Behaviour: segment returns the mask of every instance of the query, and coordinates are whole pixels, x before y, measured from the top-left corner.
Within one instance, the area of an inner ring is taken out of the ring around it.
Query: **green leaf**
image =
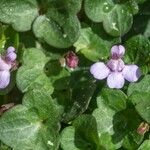
[[[117,112],[122,110],[126,109],[126,104],[127,96],[120,90],[108,89],[104,88],[106,89],[103,89],[101,94],[103,98],[104,99],[106,104]]]
[[[109,50],[111,46],[111,44],[109,42],[105,41],[99,37],[99,36],[92,32],[91,28],[83,28],[85,29],[81,29],[81,34],[79,38],[74,45],[76,49],[76,52],[80,52],[81,53],[87,58],[90,60],[94,61],[98,61],[100,59],[106,59],[109,55]]]
[[[97,128],[99,136],[101,139],[101,135],[107,133],[109,133],[112,137],[112,141],[115,145],[116,149],[117,148],[121,147],[121,144],[126,131],[125,132],[126,124],[126,120],[124,116],[120,113],[118,113],[114,110],[109,107],[106,103],[105,101],[106,101],[104,97],[100,96],[98,97],[97,98],[97,102],[98,108],[94,110],[93,115],[96,119],[97,123]]]
[[[149,19],[146,29],[144,33],[144,36],[148,38],[150,38],[150,19]]]
[[[131,100],[133,104],[134,104],[137,111],[142,118],[149,123],[150,123],[150,105],[149,98],[150,100],[150,95],[149,93],[141,92],[136,92],[136,93],[134,92],[130,97]]]
[[[23,65],[27,66],[31,66],[32,67],[36,65],[42,68],[46,65],[45,64],[48,60],[45,55],[42,51],[41,49],[31,48],[27,49],[25,49],[23,56]]]
[[[123,112],[125,119],[126,117],[127,123],[127,128],[126,126],[127,131],[125,136],[123,140],[123,145],[122,143],[123,148],[131,150],[133,149],[137,149],[143,140],[144,136],[145,135],[140,135],[137,131],[137,130],[139,126],[143,120],[134,108],[134,106],[131,107],[131,105]]]
[[[147,1],[148,0],[137,0],[138,3],[143,3]]]
[[[137,2],[137,0],[128,0],[125,4],[125,5],[130,11],[133,15],[138,13],[139,9]]]
[[[59,0],[59,1],[64,3],[65,5],[65,7],[68,11],[70,13],[76,14],[80,11],[82,3],[82,0],[75,0],[77,1],[71,0],[65,0],[63,1]],[[61,7],[61,2],[60,5]]]
[[[21,150],[19,149],[25,150],[29,149],[46,150],[52,149],[53,150],[57,150],[59,143],[59,137],[58,133],[60,128],[59,122],[60,120],[60,116],[62,113],[62,108],[57,105],[56,101],[51,98],[51,94],[48,90],[43,87],[40,88],[31,90],[25,94],[24,98],[23,99],[23,105],[19,105],[15,107],[14,107],[4,114],[0,119],[0,140],[9,146],[17,150]]]
[[[81,115],[73,122],[73,126],[65,128],[62,132],[61,141],[61,147],[65,150],[69,149],[76,150],[83,150],[88,149],[86,150],[94,149],[98,149],[95,147],[99,146],[97,144],[98,140],[97,127],[96,122],[94,117],[90,115]]]
[[[23,66],[19,68],[18,72],[17,73],[17,85],[19,89],[23,92],[25,92],[32,89],[36,88],[43,87],[49,91],[51,93],[53,92],[53,88],[49,78],[48,78],[44,72],[44,68],[47,61],[48,60],[41,50],[33,48],[29,49],[26,49],[23,56]]]
[[[103,134],[103,133],[107,132],[112,134],[113,132],[113,116],[114,116],[116,112],[108,106],[105,103],[105,99],[100,96],[100,97],[97,98],[97,102],[98,108],[93,112],[93,116],[96,118],[98,126],[98,130],[99,134]]]
[[[58,126],[56,129],[56,126],[52,128],[48,126],[52,124],[50,122],[46,121],[46,123],[42,122],[44,121],[40,119],[36,110],[37,109],[29,109],[24,106],[18,105],[3,115],[4,116],[0,118],[0,140],[1,140],[6,144],[13,148],[13,149],[18,150],[23,149],[21,150],[34,149],[41,150],[46,149],[44,150],[54,149],[52,150],[56,149],[55,144],[57,144],[58,140]],[[52,117],[52,112],[49,112],[51,115]],[[53,116],[55,115],[54,113]]]
[[[101,22],[105,19],[104,18],[107,14],[109,12],[113,9],[114,5],[115,4],[111,1],[113,0],[97,0],[93,1],[89,0],[85,0],[85,5],[84,3],[85,11],[86,15],[92,20],[95,22]]]
[[[91,99],[94,93],[96,86],[94,81],[92,80],[94,79],[89,78],[88,74],[85,72],[84,72],[78,71],[80,72],[75,72],[71,77],[69,86],[68,90],[69,94],[68,98],[66,100],[65,107],[64,105],[65,111],[62,119],[64,122],[68,122],[84,112],[87,109]],[[57,98],[57,95],[56,96]]]
[[[0,143],[0,149],[3,150],[10,150],[12,149],[1,142]]]
[[[132,26],[133,21],[133,17],[129,10],[123,5],[116,5],[113,10],[109,12],[106,16],[103,22],[104,29],[105,29],[107,33],[113,36],[121,36],[125,34],[129,31]]]
[[[65,68],[62,67],[59,61],[60,60],[50,60],[45,66],[45,72],[47,76],[48,76],[52,83],[55,89],[59,90],[68,89],[69,84],[70,80],[70,78],[69,78],[71,73]]]
[[[75,144],[75,137],[74,139],[75,132],[75,128],[72,126],[70,127],[65,128],[62,132],[61,139],[61,146],[63,150],[68,150],[69,149],[76,150],[80,150]],[[82,142],[82,139],[78,139],[77,138],[77,142],[78,140],[80,141],[78,142],[83,144],[84,142],[85,141]]]
[[[107,150],[112,150],[117,149],[117,148],[112,139],[112,136],[108,133],[103,133],[99,138],[97,127],[98,129],[97,123],[94,117],[90,115],[82,115],[73,121],[73,126],[68,127],[66,128],[62,131],[61,142],[61,147],[65,150],[69,149],[78,150],[86,149],[91,150],[91,149],[102,150],[109,149]]]
[[[135,83],[131,83],[128,88],[128,93],[127,91],[128,95],[130,95],[134,92],[148,92],[146,93],[150,92],[150,84],[149,86],[150,80],[150,75],[147,75],[143,77],[139,82]]]
[[[138,145],[134,142],[133,137],[129,134],[131,133],[127,134],[124,138],[123,145],[122,143],[123,148],[128,149],[129,150],[136,149],[140,146]]]
[[[0,21],[6,23],[11,24],[14,29],[18,31],[26,31],[31,29],[31,25],[34,20],[38,15],[38,5],[36,1],[37,0],[23,0],[19,1],[13,0],[1,0],[0,3]],[[27,18],[29,19],[26,19]]]
[[[56,8],[61,12],[63,12],[64,10],[64,12],[73,14],[73,15],[78,13],[79,12],[81,8],[82,0],[75,0],[77,1],[71,0],[62,0],[64,1],[60,0],[55,1],[51,0],[48,0],[51,5],[54,5],[55,9]]]
[[[148,63],[150,59],[149,60],[150,47],[150,43],[149,41],[145,36],[141,35],[138,35],[134,36],[127,40],[125,44],[126,50],[125,58],[128,63],[133,63],[133,62],[138,64],[140,65],[144,65]]]
[[[133,25],[131,30],[128,34],[127,36],[130,37],[134,35],[142,34],[147,37],[149,37],[149,29],[148,31],[149,27],[150,14],[149,7],[150,9],[150,4],[148,0],[146,1],[141,5],[139,5],[139,12],[134,18],[134,20]]]
[[[54,115],[55,113],[56,119],[57,121],[57,116],[58,118],[60,111],[59,113],[60,108],[57,105],[56,101],[52,99],[51,94],[49,91],[45,91],[48,89],[46,89],[42,87],[43,88],[38,89],[34,89],[26,93],[23,99],[23,105],[24,105],[29,108],[36,108],[38,112],[40,118],[42,118],[44,120],[48,118],[53,122],[50,124],[55,124],[55,118],[53,117],[49,118],[49,112],[53,112]],[[54,120],[51,120],[52,119]]]
[[[89,0],[86,0],[84,5],[86,14],[92,21],[99,22],[103,22],[104,29],[105,29],[107,33],[113,36],[121,36],[125,34],[129,31],[131,27],[133,22],[133,18],[132,13],[137,13],[137,11],[135,12],[132,5],[128,3],[129,4],[114,4],[116,3],[110,0],[96,0],[93,2]],[[135,9],[135,4],[134,7]]]
[[[107,149],[108,150],[115,150],[116,148],[115,144],[112,142],[112,136],[110,134],[106,133],[104,134],[102,134],[99,140],[99,144],[103,146],[105,149],[103,150]]]
[[[150,148],[150,140],[145,140],[142,144],[138,149],[139,150],[149,150]]]
[[[79,36],[80,24],[78,18],[74,15],[75,16],[68,15],[70,16],[63,16],[56,11],[57,12],[53,11],[55,12],[52,12],[56,17],[51,17],[52,15],[50,11],[49,13],[46,17],[46,15],[40,16],[35,20],[33,27],[33,32],[34,32],[36,37],[44,40],[49,44],[58,48],[65,48],[70,46],[77,40]],[[49,15],[50,13],[51,15]]]

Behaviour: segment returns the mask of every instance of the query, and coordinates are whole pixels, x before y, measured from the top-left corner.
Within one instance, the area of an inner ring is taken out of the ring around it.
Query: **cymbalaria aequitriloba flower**
[[[116,45],[111,48],[111,59],[107,62],[106,66],[103,62],[98,62],[92,65],[90,69],[91,74],[97,79],[99,80],[103,80],[103,79],[107,78],[107,84],[109,88],[114,88],[119,89],[123,87],[125,82],[125,79],[130,82],[136,82],[139,78],[141,75],[139,68],[137,65],[125,65],[122,59],[121,59],[123,56],[125,52],[125,48],[121,45],[118,46]]]
[[[11,69],[13,69],[14,64],[16,60],[17,56],[15,52],[15,48],[13,47],[9,47],[6,52],[5,56],[1,56],[0,54],[0,89],[4,89],[5,88],[9,85],[10,79],[10,73]]]

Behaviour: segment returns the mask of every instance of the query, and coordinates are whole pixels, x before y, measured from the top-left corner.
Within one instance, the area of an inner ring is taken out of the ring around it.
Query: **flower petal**
[[[139,78],[141,75],[141,73],[139,67],[136,65],[126,65],[122,72],[125,79],[129,81],[130,82],[136,82]]]
[[[107,64],[108,68],[112,71],[118,71],[118,72],[122,71],[125,66],[124,61],[123,63],[122,59],[110,59]]]
[[[0,56],[0,71],[9,70],[11,69],[11,65],[6,63]]]
[[[7,53],[10,53],[15,51],[15,48],[11,46],[7,48]]]
[[[11,52],[7,54],[6,57],[6,61],[12,62],[16,60],[17,56],[15,52]]]
[[[111,72],[107,79],[107,84],[110,88],[114,88],[119,89],[123,87],[125,81],[123,76],[121,72]]]
[[[7,70],[3,71],[0,71],[0,89],[3,89],[7,87],[10,81],[10,72]]]
[[[94,64],[93,64],[90,69],[91,74],[95,77],[94,78],[101,80],[105,78],[109,75],[110,71],[108,67],[102,62],[98,62]]]
[[[114,45],[111,49],[112,58],[115,59],[121,58],[124,54],[125,52],[125,48],[121,45]]]

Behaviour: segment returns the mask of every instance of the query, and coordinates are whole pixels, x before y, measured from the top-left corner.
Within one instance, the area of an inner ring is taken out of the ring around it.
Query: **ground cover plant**
[[[150,150],[150,133],[149,129],[150,123],[150,19],[150,0],[0,0],[0,150]]]

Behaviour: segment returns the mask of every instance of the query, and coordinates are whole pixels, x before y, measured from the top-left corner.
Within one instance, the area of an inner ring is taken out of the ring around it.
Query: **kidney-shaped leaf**
[[[34,19],[38,16],[38,5],[36,0],[0,0],[0,21],[6,23],[11,24],[14,29],[18,31],[26,31],[31,29],[32,21],[33,23]]]
[[[111,46],[112,45],[108,42],[102,39],[96,34],[93,33],[91,29],[92,28],[83,28],[85,29],[81,29],[81,33],[78,40],[74,43],[75,49],[76,47],[76,52],[80,52],[81,53],[87,58],[90,60],[94,61],[98,61],[100,59],[106,59],[109,55],[109,50]]]
[[[128,95],[130,95],[134,92],[150,92],[150,83],[149,85],[150,81],[150,75],[147,75],[143,77],[139,82],[135,83],[131,83],[128,88]]]
[[[141,92],[135,92],[131,95],[130,99],[131,99],[133,104],[134,104],[137,111],[142,118],[149,123],[150,123],[150,95],[149,93]]]
[[[48,60],[42,51],[38,49],[32,48],[30,49],[26,49],[23,56],[23,64],[19,69],[17,73],[17,85],[19,89],[23,92],[25,92],[29,90],[30,89],[41,87],[43,87],[47,88],[48,92],[51,88],[51,94],[53,90],[52,85],[49,78],[48,78],[44,72],[44,68],[47,61]]]
[[[19,105],[15,107],[14,107],[4,114],[0,119],[0,140],[9,146],[17,150],[28,150],[26,149],[47,150],[51,149],[53,150],[57,150],[59,142],[59,137],[58,133],[60,128],[59,120],[60,122],[60,116],[62,112],[61,108],[59,107],[55,101],[51,97],[51,93],[46,89],[43,87],[36,89],[31,90],[25,94],[24,98],[23,99],[23,105]]]
[[[61,15],[56,12],[56,15],[54,12],[53,14],[57,16],[54,18],[51,17],[51,15],[50,16],[48,15],[39,16],[35,21],[33,26],[33,30],[35,34],[35,36],[46,41],[49,44],[56,47],[61,48],[65,48],[70,46],[76,41],[79,36],[80,24],[76,16],[74,15],[65,16],[65,17]],[[52,13],[50,11],[49,14],[51,14]]]

